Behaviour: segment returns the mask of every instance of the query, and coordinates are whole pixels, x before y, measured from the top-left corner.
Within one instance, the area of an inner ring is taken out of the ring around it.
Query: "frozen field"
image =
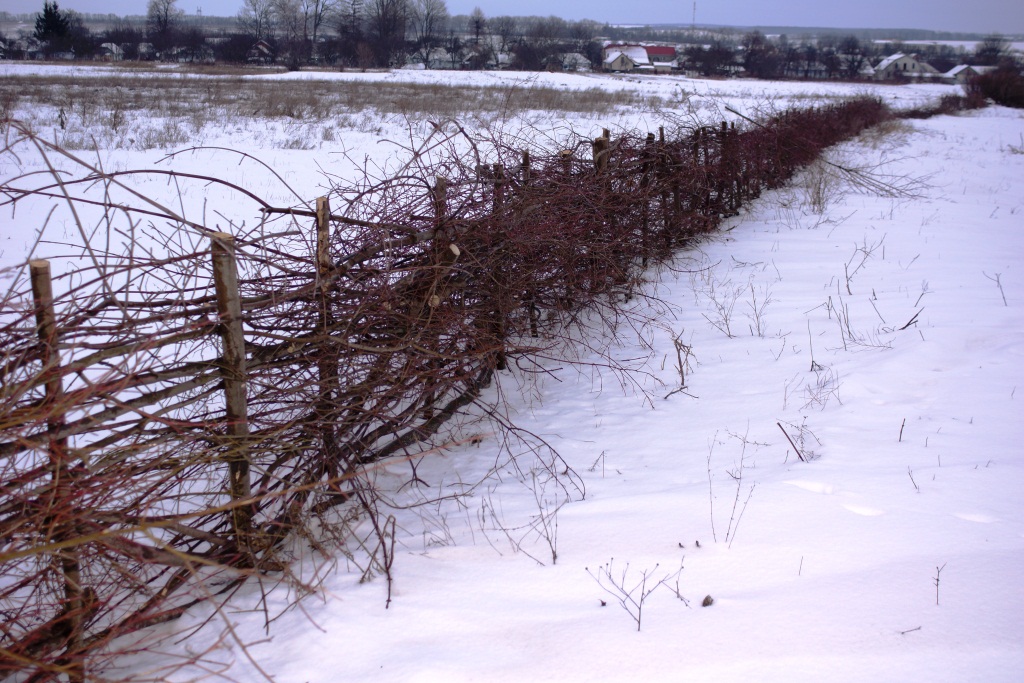
[[[299,608],[287,609],[292,592],[271,591],[266,613],[255,608],[256,586],[239,593],[235,610],[213,615],[201,609],[164,628],[167,634],[200,630],[190,641],[167,640],[160,654],[126,659],[112,676],[155,676],[215,643],[198,664],[167,675],[176,682],[222,675],[232,680],[293,682],[362,681],[1018,681],[1024,668],[1024,448],[1024,271],[1024,113],[996,107],[958,116],[900,123],[831,150],[831,163],[869,169],[905,196],[885,196],[838,182],[830,165],[818,164],[780,191],[767,193],[694,249],[646,275],[660,324],[629,337],[612,353],[638,370],[629,381],[595,366],[586,373],[554,366],[546,378],[503,372],[499,383],[511,421],[557,451],[526,451],[509,463],[488,428],[469,422],[462,429],[478,443],[443,450],[417,468],[426,485],[403,488],[398,504],[393,600],[387,610],[384,580],[361,582],[343,559]],[[334,89],[356,80],[476,87],[631,90],[660,98],[662,109],[617,108],[600,116],[532,111],[481,123],[594,132],[603,127],[655,130],[664,116],[708,116],[806,103],[872,91],[896,107],[918,105],[954,89],[936,85],[872,86],[559,75],[404,73],[308,74],[260,78],[319,78]],[[387,169],[427,124],[392,114],[361,112],[347,123],[242,119],[193,129],[190,144],[228,146],[266,161],[306,202],[365,165]],[[215,173],[279,201],[297,202],[277,179],[223,151],[203,150],[162,162],[177,170]],[[97,116],[95,156],[108,168],[151,167],[174,148],[118,145],[143,119],[112,133]],[[185,212],[224,215],[223,222],[252,220],[252,208],[197,185],[179,195]],[[34,239],[33,215],[0,216],[0,266],[23,261]],[[57,110],[38,107],[22,114],[51,127]],[[143,189],[179,201],[175,189],[150,179]],[[0,78],[48,68],[2,64]],[[101,67],[76,67],[76,79],[110,74]],[[313,572],[312,552],[300,553],[299,569]],[[410,505],[449,493],[463,496],[424,506]],[[408,467],[395,464],[381,476],[407,477]]]

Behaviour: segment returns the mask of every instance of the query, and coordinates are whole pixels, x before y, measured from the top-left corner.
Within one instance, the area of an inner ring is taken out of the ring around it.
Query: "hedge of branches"
[[[414,457],[454,438],[450,420],[470,408],[503,369],[537,370],[540,359],[580,338],[579,325],[615,327],[636,295],[643,266],[669,256],[766,188],[778,186],[824,149],[888,117],[878,100],[858,99],[825,107],[784,113],[738,126],[680,127],[665,135],[570,138],[548,148],[521,149],[519,140],[497,140],[487,153],[453,124],[443,124],[393,177],[337,188],[312,206],[272,207],[239,186],[230,188],[255,203],[260,219],[251,227],[234,226],[233,245],[208,227],[131,190],[129,180],[157,171],[106,172],[46,142],[15,122],[5,122],[7,160],[32,151],[65,171],[5,178],[0,203],[21,219],[61,205],[79,248],[53,260],[53,322],[42,321],[46,297],[31,291],[25,266],[3,274],[0,355],[0,676],[23,671],[33,681],[102,671],[112,640],[175,618],[198,601],[219,604],[249,578],[280,579],[289,575],[288,538],[314,535],[310,525],[334,524],[340,541],[360,550],[365,572],[391,575],[394,522],[380,511],[375,469],[385,462],[416,462]],[[217,246],[235,250],[244,357],[228,363],[226,328],[237,323],[221,303],[211,264]],[[226,408],[225,391],[242,382],[245,405],[241,413]],[[177,183],[198,178],[171,173]]]

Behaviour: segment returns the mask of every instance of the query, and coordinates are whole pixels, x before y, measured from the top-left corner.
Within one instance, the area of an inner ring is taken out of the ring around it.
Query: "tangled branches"
[[[213,183],[252,206],[259,219],[249,228],[232,221],[231,236],[145,196],[130,183],[156,170],[105,172],[10,122],[3,156],[14,163],[29,151],[41,156],[49,173],[16,175],[0,184],[0,207],[38,222],[41,215],[74,226],[61,254],[51,257],[52,283],[40,262],[1,273],[0,388],[0,675],[34,669],[33,681],[65,673],[74,681],[102,667],[100,652],[121,636],[174,619],[199,601],[220,604],[250,577],[289,578],[289,538],[316,536],[312,527],[332,527],[338,543],[362,550],[364,573],[391,575],[395,525],[382,504],[381,465],[410,462],[458,439],[450,420],[479,402],[502,371],[538,372],[545,357],[565,357],[581,339],[649,323],[636,306],[644,266],[667,257],[766,187],[776,187],[826,147],[886,117],[876,100],[857,100],[821,109],[785,113],[746,127],[698,127],[673,140],[632,134],[588,140],[570,137],[557,149],[522,149],[517,140],[476,141],[452,123],[440,124],[391,177],[336,188],[313,204],[277,207],[226,181],[164,171],[175,183]],[[218,270],[218,258],[236,270],[230,277]]]

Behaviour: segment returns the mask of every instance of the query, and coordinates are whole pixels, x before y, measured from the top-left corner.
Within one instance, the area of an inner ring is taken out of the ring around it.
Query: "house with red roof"
[[[649,60],[657,73],[667,72],[678,68],[677,52],[675,46],[651,45],[644,46]]]

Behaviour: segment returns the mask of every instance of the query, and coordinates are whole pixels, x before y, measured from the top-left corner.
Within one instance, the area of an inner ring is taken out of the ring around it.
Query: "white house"
[[[618,50],[605,50],[602,66],[604,71],[619,72],[630,71],[634,69],[636,65],[626,54]]]
[[[580,53],[562,53],[557,56],[562,70],[572,72],[586,72],[591,70],[592,66],[590,60],[584,55]]]
[[[659,45],[619,44],[609,43],[603,49],[602,70],[616,72],[638,71],[652,73],[668,73],[679,69],[679,62],[676,48],[672,46]]]
[[[602,67],[606,71],[620,72],[641,70],[650,71],[655,70],[645,47],[640,45],[613,44],[605,47]]]
[[[966,84],[973,78],[983,74],[995,68],[990,66],[978,66],[961,64],[948,71],[942,75],[942,80],[947,83],[954,84]]]
[[[119,44],[107,42],[100,45],[99,55],[102,60],[107,61],[120,61],[124,59],[124,51]]]
[[[917,60],[915,56],[897,53],[886,58],[874,67],[874,77],[879,80],[916,79],[939,77],[939,72],[928,64]]]

